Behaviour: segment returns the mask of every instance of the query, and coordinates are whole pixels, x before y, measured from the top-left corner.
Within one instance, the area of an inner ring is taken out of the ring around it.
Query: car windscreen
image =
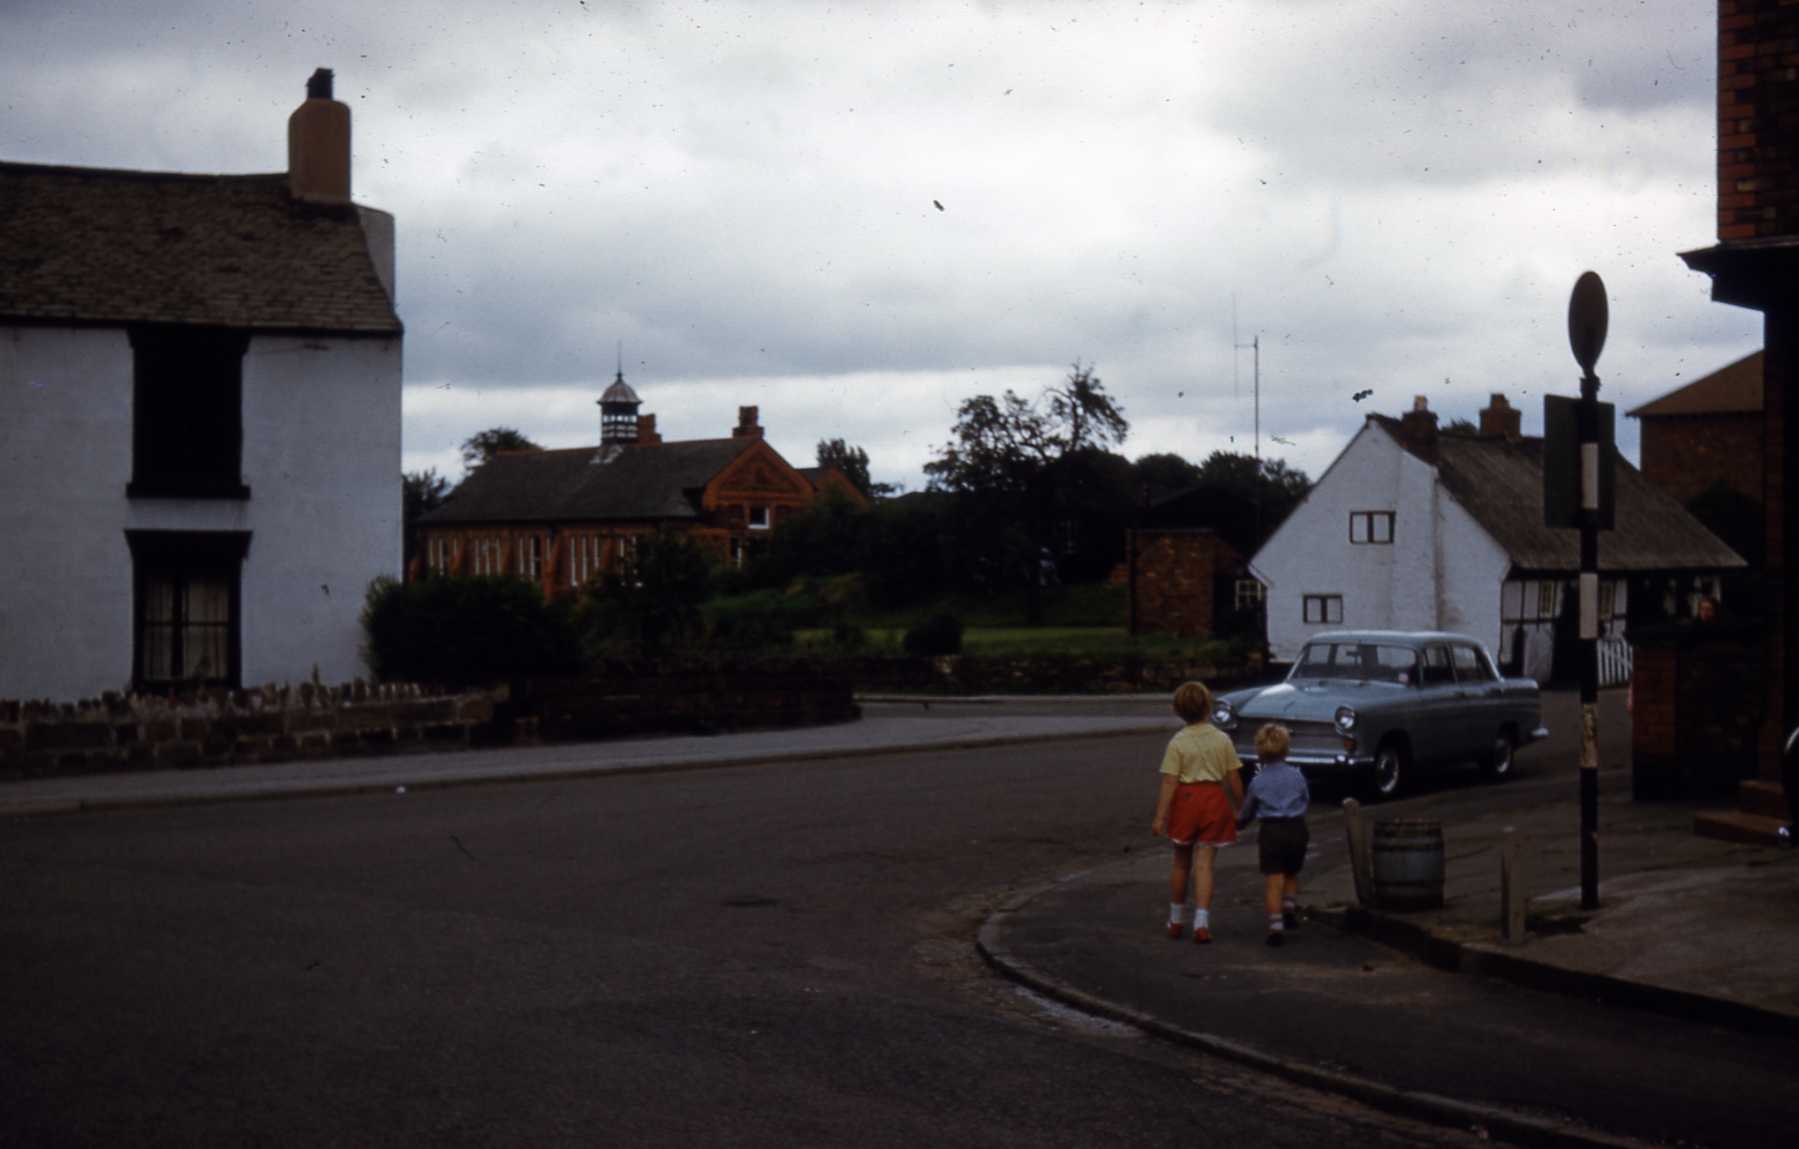
[[[1291,673],[1292,678],[1327,679],[1344,679],[1385,682],[1408,686],[1417,680],[1417,654],[1411,648],[1397,645],[1359,642],[1333,642],[1311,642],[1304,647]]]

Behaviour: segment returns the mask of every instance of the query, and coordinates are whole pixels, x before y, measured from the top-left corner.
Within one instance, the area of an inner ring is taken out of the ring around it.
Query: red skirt
[[[1233,844],[1237,839],[1235,817],[1222,784],[1209,782],[1179,784],[1172,799],[1167,828],[1169,837],[1176,846],[1202,845],[1220,846]]]

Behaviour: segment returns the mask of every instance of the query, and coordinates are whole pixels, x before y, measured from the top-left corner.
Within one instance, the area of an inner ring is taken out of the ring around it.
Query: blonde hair
[[[1268,723],[1260,727],[1255,736],[1255,748],[1259,760],[1265,762],[1284,760],[1289,754],[1291,743],[1290,733],[1285,727],[1275,723]]]
[[[1212,709],[1212,696],[1210,690],[1202,683],[1195,681],[1189,681],[1180,685],[1175,691],[1173,697],[1173,708],[1182,719],[1190,724],[1208,720]]]

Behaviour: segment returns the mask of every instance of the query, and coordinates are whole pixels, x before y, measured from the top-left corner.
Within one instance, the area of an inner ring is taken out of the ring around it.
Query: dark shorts
[[[1264,818],[1259,833],[1259,854],[1260,870],[1264,875],[1275,874],[1291,875],[1299,873],[1303,867],[1309,840],[1309,832],[1304,818]]]

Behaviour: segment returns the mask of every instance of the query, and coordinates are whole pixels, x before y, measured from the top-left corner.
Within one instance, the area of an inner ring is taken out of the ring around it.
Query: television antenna
[[[1259,331],[1247,345],[1239,341],[1237,318],[1237,301],[1234,293],[1232,298],[1233,358],[1233,397],[1238,397],[1240,393],[1237,373],[1239,353],[1241,349],[1252,349],[1253,355],[1254,433],[1254,455],[1259,469],[1261,460],[1260,449],[1259,357]]]

